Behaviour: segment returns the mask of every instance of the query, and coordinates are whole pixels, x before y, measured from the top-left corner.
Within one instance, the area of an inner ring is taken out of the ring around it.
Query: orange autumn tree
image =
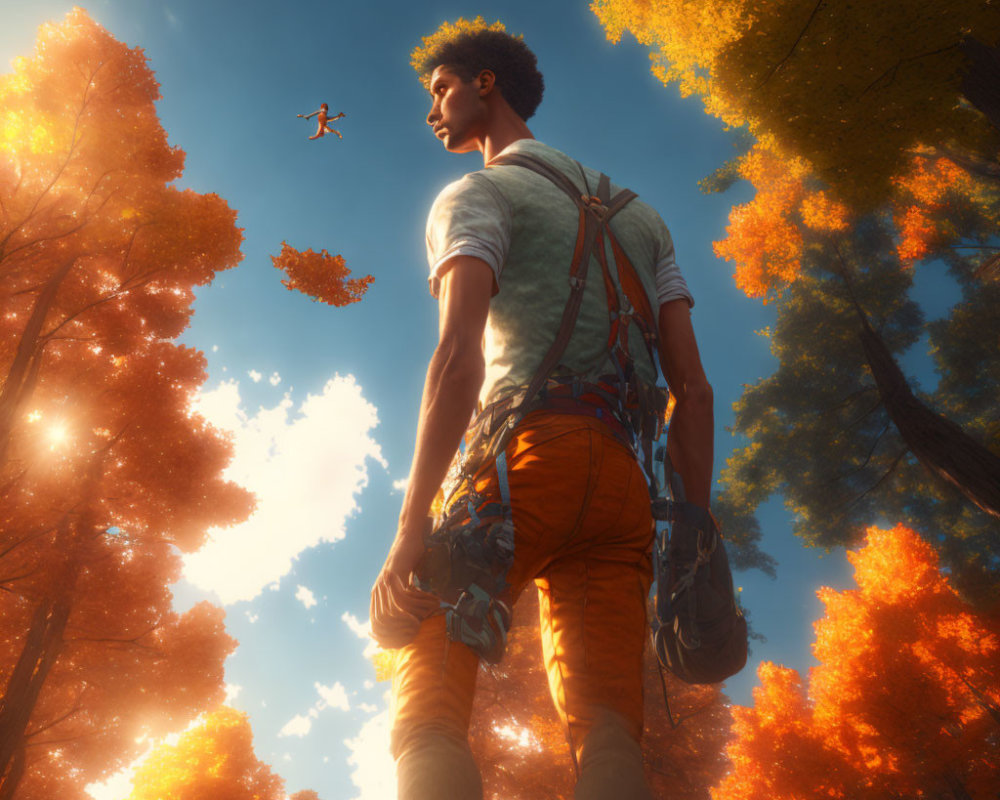
[[[816,624],[817,639],[813,651],[820,664],[811,670],[807,689],[793,670],[765,663],[760,669],[761,686],[754,691],[754,707],[733,709],[735,739],[728,750],[733,769],[712,792],[713,800],[772,798],[938,797],[971,800],[993,798],[1000,787],[996,764],[1000,762],[1000,629],[997,617],[980,614],[960,599],[941,570],[934,550],[910,529],[900,526],[890,530],[869,529],[866,546],[847,555],[855,570],[856,589],[840,592],[825,587],[818,592],[827,612]]]
[[[271,800],[319,800],[315,792],[306,789],[287,797],[283,779],[272,772],[269,766],[257,759],[253,749],[251,726],[247,715],[227,706],[222,706],[204,716],[197,725],[185,731],[174,744],[161,743],[146,757],[133,777],[133,790],[125,800]]]
[[[282,284],[291,291],[300,291],[316,301],[335,306],[345,306],[360,301],[374,279],[371,275],[358,278],[348,278],[352,271],[347,268],[343,256],[339,255],[332,256],[324,249],[317,253],[310,249],[301,252],[282,241],[282,250],[278,256],[272,256],[273,266],[286,273],[288,277],[282,280]]]
[[[469,740],[483,775],[485,797],[489,800],[571,799],[575,780],[568,744],[549,695],[539,638],[537,594],[530,585],[518,602],[506,654],[498,667],[484,668],[479,676]],[[708,797],[708,788],[723,776],[726,764],[723,751],[729,736],[730,708],[719,686],[688,686],[668,674],[666,678],[672,722],[665,705],[653,651],[647,648],[644,681],[646,722],[643,743],[646,775],[655,796],[686,800],[700,800]]]
[[[230,457],[230,444],[189,409],[190,398],[206,378],[203,354],[173,341],[188,323],[195,289],[240,260],[241,233],[232,210],[218,196],[182,190],[172,184],[182,172],[183,152],[170,146],[155,111],[159,90],[142,50],[126,47],[77,8],[62,23],[42,26],[34,56],[16,60],[13,71],[0,79],[0,474],[0,799],[84,798],[84,786],[124,766],[140,752],[139,738],[182,729],[203,707],[222,699],[223,661],[235,644],[224,632],[222,611],[205,603],[177,615],[168,587],[180,574],[179,552],[197,549],[210,526],[237,522],[249,513],[250,497],[220,477]]]

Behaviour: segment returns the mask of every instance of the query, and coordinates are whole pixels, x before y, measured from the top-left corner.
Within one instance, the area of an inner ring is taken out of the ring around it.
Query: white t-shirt
[[[468,255],[483,260],[494,272],[495,284],[486,331],[487,376],[479,399],[485,405],[512,388],[528,383],[554,340],[569,293],[568,274],[580,222],[576,205],[548,179],[522,167],[502,166],[471,173],[445,187],[434,202],[427,222],[427,253],[430,266],[430,290],[436,297],[442,268],[453,256]],[[694,302],[676,263],[671,235],[657,212],[637,198],[626,205],[611,221],[612,229],[642,281],[653,308],[677,298]],[[572,336],[561,361],[562,370],[593,378],[614,372],[607,350],[609,319],[600,266],[595,255],[589,267],[583,304]],[[523,153],[539,158],[563,171],[585,194],[595,194],[599,173],[579,166],[565,154],[533,139],[519,139],[502,152]],[[653,382],[657,376],[634,325],[629,343],[635,365],[644,379]],[[613,268],[613,255],[608,244],[608,264]],[[611,197],[620,189],[612,185]]]

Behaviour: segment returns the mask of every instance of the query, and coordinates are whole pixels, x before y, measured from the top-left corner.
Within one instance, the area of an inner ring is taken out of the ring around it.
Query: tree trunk
[[[46,284],[39,294],[18,345],[16,353],[0,392],[0,463],[2,465],[17,414],[33,390],[33,379],[37,379],[38,369],[37,361],[42,355],[39,339],[43,326],[61,285],[76,260],[70,258]]]
[[[867,320],[862,318],[861,338],[865,353],[884,405],[895,426],[912,453],[924,467],[959,490],[964,496],[984,511],[1000,518],[1000,458],[968,435],[955,423],[926,407],[914,394],[881,337],[873,330]]]
[[[991,47],[973,38],[967,38],[962,43],[961,48],[968,61],[968,67],[961,84],[961,90],[966,99],[987,117],[993,126],[1000,131],[1000,47]]]
[[[0,800],[11,796],[23,772],[27,728],[46,680],[61,653],[64,641],[64,634],[71,610],[71,598],[79,567],[79,531],[67,515],[62,518],[56,547],[63,557],[52,566],[54,594],[43,597],[36,607],[19,657],[0,699]]]
[[[17,785],[23,775],[26,763],[26,756],[24,748],[17,749],[17,751],[8,771],[0,777],[0,800],[13,800]]]
[[[46,679],[62,648],[64,633],[70,610],[70,603],[65,598],[58,600],[45,599],[38,606],[17,664],[6,687],[0,706],[0,790],[0,797],[13,796],[13,791],[23,772],[25,732]]]

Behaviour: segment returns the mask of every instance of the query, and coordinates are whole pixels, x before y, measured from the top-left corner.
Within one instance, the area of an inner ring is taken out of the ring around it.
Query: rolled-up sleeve
[[[657,298],[659,305],[677,299],[686,299],[690,307],[694,305],[694,300],[676,262],[673,242],[667,226],[660,219],[658,227],[656,251],[656,265],[655,269]]]
[[[486,177],[472,173],[450,184],[440,192],[433,205],[428,218],[426,233],[427,256],[430,268],[429,283],[431,294],[437,297],[442,273],[447,262],[457,255],[475,256],[485,262],[494,272],[494,295],[499,289],[502,270],[509,249],[511,228],[511,211],[505,199]]]

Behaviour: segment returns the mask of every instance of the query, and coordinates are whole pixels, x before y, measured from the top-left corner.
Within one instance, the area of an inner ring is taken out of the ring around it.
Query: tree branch
[[[873,81],[865,88],[857,98],[859,100],[886,76],[891,75],[889,82],[890,85],[895,78],[895,74],[901,66],[905,63],[927,57],[940,54],[959,47],[959,43],[953,43],[953,44],[931,51],[899,59],[893,66],[884,71]]]
[[[775,65],[772,68],[765,77],[755,88],[758,89],[762,88],[770,79],[788,60],[797,48],[808,29],[811,25],[820,9],[824,4],[825,0],[818,0],[811,13],[805,25],[799,33],[788,53]]]
[[[85,89],[80,107],[75,118],[70,145],[65,159],[49,183],[41,192],[26,217],[7,234],[0,242],[0,252],[4,249],[12,236],[33,216],[42,200],[56,184],[71,161],[75,149],[78,143],[77,136],[82,116],[88,105],[88,95],[94,79],[107,62],[101,61],[91,74]]]
[[[902,459],[910,450],[904,449],[896,457],[882,476],[871,486],[847,504],[841,518],[843,519],[848,509],[860,502],[863,498],[879,487],[895,470]]]

